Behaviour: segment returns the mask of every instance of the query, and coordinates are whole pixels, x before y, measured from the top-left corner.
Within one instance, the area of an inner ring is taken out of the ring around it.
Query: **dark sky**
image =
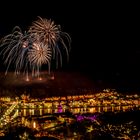
[[[140,77],[140,67],[139,69],[140,61],[140,57],[139,28],[140,24],[139,20],[138,9],[131,5],[131,2],[128,6],[127,3],[122,4],[116,4],[102,3],[96,4],[87,2],[83,2],[77,3],[69,1],[61,2],[61,3],[53,1],[48,3],[42,3],[41,1],[37,3],[34,2],[31,6],[27,4],[29,3],[20,1],[16,6],[10,8],[6,8],[6,4],[2,5],[8,10],[8,13],[5,13],[6,10],[0,10],[0,35],[1,37],[6,34],[11,32],[12,28],[18,24],[22,29],[26,29],[37,16],[53,19],[56,23],[61,25],[63,31],[69,33],[72,39],[72,43],[71,45],[72,49],[70,55],[70,61],[67,66],[68,68],[86,73],[94,79],[123,79],[133,81],[138,81]]]

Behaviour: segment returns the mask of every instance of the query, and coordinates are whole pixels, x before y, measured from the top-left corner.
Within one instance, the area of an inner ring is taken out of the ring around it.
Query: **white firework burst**
[[[25,60],[26,62],[25,56],[26,58],[26,53],[28,50],[29,35],[25,32],[23,33],[19,27],[17,26],[14,28],[12,33],[8,35],[3,38],[2,38],[0,46],[2,49],[2,51],[0,53],[1,54],[3,55],[4,61],[4,63],[7,65],[6,74],[8,70],[11,65],[14,65],[15,69],[15,72],[18,73],[24,68],[24,64],[26,63]]]

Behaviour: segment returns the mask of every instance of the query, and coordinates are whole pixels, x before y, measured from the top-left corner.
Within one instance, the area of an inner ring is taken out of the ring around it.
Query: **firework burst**
[[[39,75],[39,73],[40,69],[43,64],[47,64],[48,66],[48,70],[50,73],[50,68],[51,58],[52,54],[51,49],[48,45],[44,45],[43,43],[35,42],[29,50],[27,54],[28,55],[27,57],[30,64],[31,69],[32,67],[32,72],[34,76],[34,73]]]
[[[42,65],[46,64],[48,67],[48,71],[50,72],[51,59],[56,59],[56,65],[58,68],[58,60],[62,66],[62,58],[60,46],[64,48],[68,59],[69,55],[69,48],[66,46],[70,46],[70,42],[71,42],[70,36],[66,33],[61,31],[60,25],[56,25],[53,20],[43,19],[40,17],[35,21],[34,21],[27,32],[22,32],[20,28],[18,27],[14,28],[12,33],[6,36],[1,40],[1,44],[0,45],[2,48],[2,50],[0,54],[2,54],[4,59],[4,63],[7,65],[6,74],[8,70],[10,66],[10,65],[14,65],[15,69],[15,73],[18,74],[22,71],[28,73],[28,71],[32,71],[33,76],[34,75],[39,75],[39,72],[42,66]],[[68,44],[66,45],[65,40]]]
[[[39,19],[33,22],[29,29],[30,34],[32,34],[39,39],[39,41],[44,43],[45,44],[52,45],[50,46],[55,46],[60,37],[60,27],[59,25],[55,25],[54,22],[54,21],[46,19],[42,19],[40,16]]]
[[[40,42],[43,42],[43,44],[47,44],[52,50],[52,55],[54,60],[56,57],[56,64],[58,64],[58,57],[60,61],[60,63],[61,67],[62,65],[62,57],[61,53],[60,46],[64,48],[66,52],[67,58],[68,61],[69,57],[69,51],[71,39],[69,35],[66,33],[61,31],[61,29],[60,25],[56,25],[50,18],[50,20],[41,18],[42,17],[38,17],[38,19],[32,23],[32,24],[29,29],[29,33],[33,36],[34,36],[34,38]],[[65,41],[67,41],[68,45],[67,46]],[[59,66],[57,65],[56,65],[57,67]]]

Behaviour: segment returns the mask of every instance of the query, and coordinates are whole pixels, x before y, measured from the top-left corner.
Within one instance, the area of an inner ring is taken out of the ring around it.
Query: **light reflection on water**
[[[80,114],[89,113],[104,112],[111,112],[109,111],[113,112],[122,111],[124,112],[136,106],[130,105],[127,106],[105,106],[101,107],[103,106],[99,107],[85,107],[87,108],[82,107],[68,108],[70,109],[62,108],[60,110],[59,106],[58,108],[51,109],[53,108],[44,108],[38,109],[40,108],[33,108],[35,109],[30,108],[18,109],[19,111],[19,116],[33,116],[31,115],[41,116],[47,114],[59,113],[63,113],[67,111],[69,111],[74,114]]]

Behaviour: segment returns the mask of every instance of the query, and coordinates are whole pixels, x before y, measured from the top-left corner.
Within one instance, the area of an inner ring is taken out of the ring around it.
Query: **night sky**
[[[82,72],[94,80],[116,81],[120,81],[139,84],[140,74],[140,58],[139,27],[140,25],[138,12],[137,8],[133,7],[131,4],[127,5],[127,3],[123,4],[100,4],[88,3],[80,2],[79,4],[69,1],[61,3],[57,3],[53,1],[49,3],[34,3],[30,7],[27,2],[22,3],[22,0],[18,5],[10,8],[8,13],[0,11],[0,37],[1,37],[11,32],[12,28],[17,25],[18,25],[24,30],[28,28],[32,21],[36,19],[37,15],[46,18],[50,18],[56,22],[56,23],[61,25],[62,30],[70,34],[72,40],[70,57],[70,61],[68,64],[64,65],[63,69]],[[6,4],[2,6],[6,6]]]

